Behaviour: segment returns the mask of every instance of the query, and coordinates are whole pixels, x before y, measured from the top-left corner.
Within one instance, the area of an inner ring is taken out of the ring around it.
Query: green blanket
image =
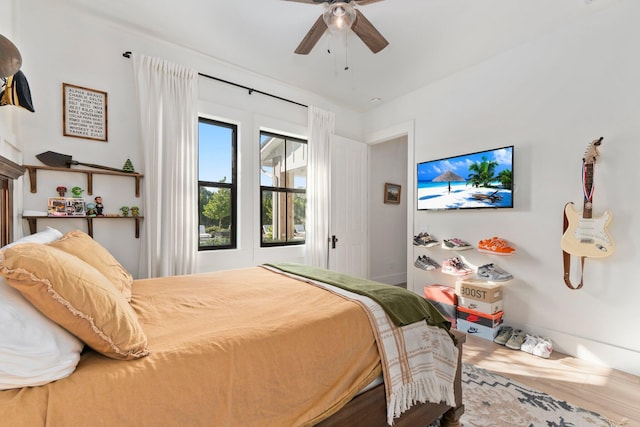
[[[451,325],[433,305],[424,298],[401,287],[384,284],[366,279],[351,276],[311,266],[293,263],[269,263],[265,265],[282,271],[329,284],[360,295],[367,296],[380,304],[396,326],[402,326],[424,320],[430,325],[437,326],[449,331]]]

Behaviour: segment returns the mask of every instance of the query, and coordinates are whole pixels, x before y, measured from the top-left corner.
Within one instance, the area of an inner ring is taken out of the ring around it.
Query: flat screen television
[[[513,208],[513,146],[507,146],[478,152],[423,162],[417,164],[417,210],[448,210],[452,209]]]

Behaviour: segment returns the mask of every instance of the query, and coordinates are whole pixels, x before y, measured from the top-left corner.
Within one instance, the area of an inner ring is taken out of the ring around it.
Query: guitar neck
[[[592,212],[593,208],[592,204],[593,198],[593,183],[594,167],[594,163],[591,162],[584,165],[585,169],[584,174],[584,191],[583,214],[583,218],[588,219],[592,218]]]

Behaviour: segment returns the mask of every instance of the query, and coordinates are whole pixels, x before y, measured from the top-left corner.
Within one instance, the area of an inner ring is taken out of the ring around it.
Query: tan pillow
[[[16,289],[43,314],[75,335],[95,350],[111,358],[130,360],[148,355],[146,336],[138,322],[137,315],[119,291],[96,269],[75,256],[48,245],[26,243],[8,249],[0,255],[0,274],[6,277],[8,284]]]
[[[74,255],[95,268],[99,271],[118,288],[128,302],[131,300],[131,288],[133,281],[133,277],[127,271],[115,258],[111,253],[87,234],[79,230],[66,233],[61,239],[49,244],[70,254]]]

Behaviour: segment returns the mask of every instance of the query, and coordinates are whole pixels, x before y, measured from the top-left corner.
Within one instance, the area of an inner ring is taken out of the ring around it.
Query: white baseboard
[[[536,330],[536,333],[552,339],[554,350],[574,357],[594,363],[601,366],[614,369],[635,375],[640,376],[640,352],[630,349],[620,347],[564,333],[560,331],[550,330]],[[535,329],[532,325],[531,330]]]

